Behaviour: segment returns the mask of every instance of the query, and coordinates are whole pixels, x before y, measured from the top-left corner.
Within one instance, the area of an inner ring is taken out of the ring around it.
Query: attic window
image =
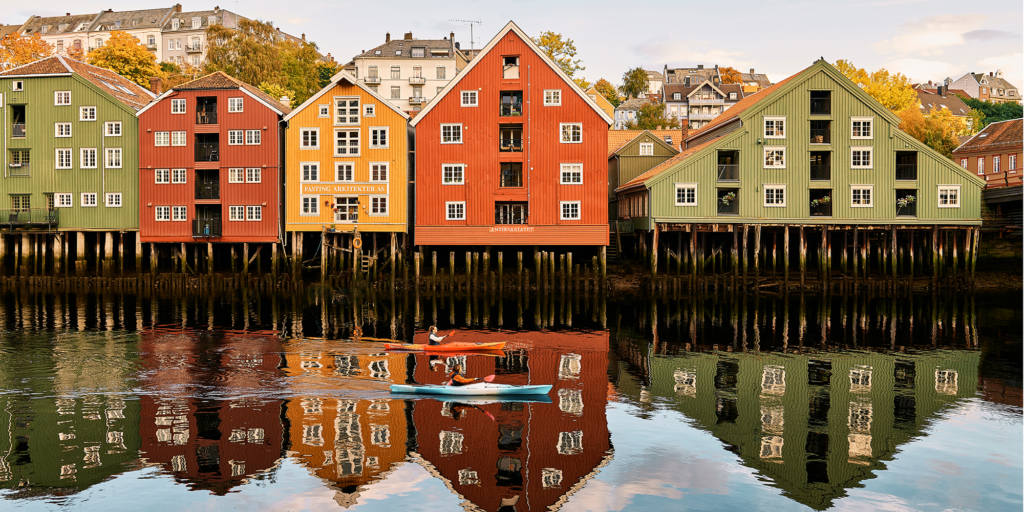
[[[671,145],[673,143],[671,135],[666,135],[664,138],[665,142]]]
[[[983,134],[979,135],[979,138],[984,138],[988,136],[990,134],[986,133],[982,133]]]
[[[171,25],[171,29],[174,30],[178,30],[180,25],[180,20],[178,19],[172,19]]]
[[[417,58],[421,58],[425,56],[425,49],[423,48],[413,48],[412,51],[412,57]]]
[[[380,50],[375,50],[374,53],[374,55],[381,55],[382,51]]]
[[[402,50],[396,50],[395,53],[396,56],[401,56],[402,54]]]
[[[192,28],[195,29],[199,29],[201,25],[201,18],[199,17],[193,17],[192,20]]]
[[[41,29],[41,33],[44,34],[46,34],[48,30],[49,27],[47,26],[43,26]]]

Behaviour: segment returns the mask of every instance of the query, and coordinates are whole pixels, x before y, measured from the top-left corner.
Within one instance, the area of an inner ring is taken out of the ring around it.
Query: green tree
[[[980,126],[976,125],[978,130],[991,123],[1024,117],[1024,106],[1014,103],[1007,102],[998,104],[979,100],[961,95],[957,95],[966,105],[972,108],[972,114],[975,109],[981,114],[981,121]]]
[[[577,50],[572,39],[564,38],[561,34],[546,30],[533,40],[548,57],[552,59],[566,75],[570,77],[583,90],[590,88],[590,83],[584,78],[575,76],[577,72],[585,70],[579,58],[574,60]]]
[[[917,96],[912,87],[909,79],[901,73],[892,74],[884,68],[870,73],[861,68],[856,68],[851,62],[841,59],[836,62],[835,67],[863,90],[892,112],[898,113],[916,104]]]
[[[289,97],[289,107],[301,104],[302,103],[296,101],[296,91],[287,88],[278,84],[273,84],[266,82],[264,82],[259,84],[258,88],[274,98],[279,100],[283,97]]]
[[[638,98],[646,95],[649,89],[649,81],[647,71],[640,67],[636,67],[625,72],[623,76],[623,84],[619,89],[627,99],[632,98]]]
[[[148,89],[150,77],[160,76],[160,72],[153,54],[134,37],[123,31],[113,31],[104,45],[88,53],[87,62],[92,65],[108,69]]]
[[[605,79],[601,77],[594,85],[595,89],[607,100],[615,107],[616,107],[620,104],[618,92],[615,86]]]
[[[316,45],[310,42],[299,43],[289,41],[280,43],[283,57],[283,64],[282,69],[285,80],[284,86],[294,92],[294,96],[289,96],[295,101],[295,105],[300,104],[317,92],[322,88],[319,67],[319,56]]]
[[[322,88],[329,84],[332,77],[343,69],[336,62],[330,61],[332,62],[320,62],[317,66],[317,71],[320,87]]]
[[[664,105],[660,103],[649,102],[643,105],[638,112],[635,121],[627,122],[626,129],[652,130],[657,129],[677,129],[681,127],[678,119],[666,115]]]

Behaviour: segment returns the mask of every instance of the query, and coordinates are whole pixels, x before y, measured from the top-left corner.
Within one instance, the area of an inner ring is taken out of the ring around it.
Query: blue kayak
[[[391,385],[390,389],[392,393],[428,394],[443,395],[466,396],[520,395],[546,395],[551,391],[552,385],[536,385],[518,386],[505,384],[483,383],[476,383],[463,386],[428,385]]]

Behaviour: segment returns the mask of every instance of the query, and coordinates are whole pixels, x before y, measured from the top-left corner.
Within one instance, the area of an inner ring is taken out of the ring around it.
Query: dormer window
[[[46,34],[48,31],[49,26],[44,26],[41,28],[41,32],[42,34]]]
[[[82,31],[86,30],[88,24],[86,23],[82,23],[77,27],[76,31]]]
[[[401,56],[402,54],[402,50],[396,50],[395,53],[396,56]]]
[[[171,29],[174,30],[178,30],[180,26],[180,20],[178,19],[172,19],[171,25]]]
[[[729,99],[732,100],[736,100],[737,98],[737,93],[733,92],[732,91],[729,95]]]
[[[201,18],[199,17],[195,17],[193,18],[192,19],[192,29],[199,29],[201,25]]]
[[[382,51],[380,50],[375,50],[374,53],[374,55],[381,55],[382,53]]]
[[[64,32],[66,29],[68,25],[66,24],[60,24],[58,27],[58,31],[60,32]]]
[[[213,16],[209,16],[211,17],[208,17],[208,25],[212,26],[216,25],[218,20],[217,17]]]
[[[681,100],[681,93],[680,93],[676,92],[678,93],[673,93],[673,100]]]
[[[412,48],[411,53],[412,57],[415,58],[423,58],[425,55],[425,49],[423,48]]]

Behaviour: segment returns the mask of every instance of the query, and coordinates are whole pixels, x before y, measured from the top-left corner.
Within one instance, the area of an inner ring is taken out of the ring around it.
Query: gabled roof
[[[688,97],[696,92],[700,89],[706,86],[710,87],[724,96],[729,96],[723,90],[710,81],[706,81],[699,84],[690,91],[687,95]],[[737,89],[742,93],[741,87]]]
[[[688,141],[717,127],[737,119],[741,113],[750,108],[773,92],[779,90],[782,86],[801,74],[807,69],[805,69],[767,88],[745,97],[727,110],[713,119],[712,121],[700,129],[690,134],[687,139]]]
[[[1021,147],[1024,139],[1024,121],[1021,118],[991,123],[952,152],[956,154],[972,152],[981,152],[1012,147]]]
[[[309,106],[315,103],[321,97],[333,89],[336,85],[342,81],[346,81],[358,87],[380,101],[383,105],[397,113],[404,118],[408,120],[410,118],[408,114],[399,109],[388,100],[384,98],[346,71],[342,70],[332,77],[330,83],[323,88],[296,108],[292,109],[290,113],[283,118],[287,121]]]
[[[290,108],[284,105],[277,99],[251,85],[228,75],[222,71],[217,71],[194,80],[174,87],[158,97],[155,101],[137,113],[138,116],[176,91],[197,90],[240,90],[272,110],[283,116],[291,112]]]
[[[980,83],[982,78],[987,79],[989,87],[993,86],[1005,89],[1016,89],[1018,88],[1001,77],[985,75],[984,73],[971,73],[975,80]]]
[[[94,66],[58,55],[49,57],[0,73],[0,77],[23,77],[77,74],[103,90],[134,110],[138,110],[144,107],[153,100],[154,95],[148,90],[110,70]]]
[[[716,139],[711,140],[703,143],[686,149],[626,183],[615,190],[616,192],[643,185],[649,179],[672,167],[676,164],[688,157],[704,149],[716,141]]]
[[[50,35],[66,33],[74,33],[75,29],[84,22],[86,25],[86,31],[77,32],[84,35],[88,29],[101,13],[91,13],[89,14],[84,14],[65,16],[43,17],[31,17],[21,28],[22,33],[26,35],[32,35],[40,32],[43,26],[48,27],[46,34],[40,35]],[[64,30],[60,30],[60,25],[65,25]]]
[[[354,58],[412,58],[412,48],[425,48],[426,55],[423,59],[429,59],[431,50],[439,51],[443,50],[449,53],[449,57],[453,58],[458,54],[462,53],[460,50],[455,48],[453,40],[443,39],[439,40],[433,39],[394,39],[370,50],[356,55]]]
[[[102,12],[89,29],[90,32],[104,31],[150,29],[154,28],[159,29],[167,17],[174,11],[174,6],[165,8],[123,11]]]
[[[672,129],[670,130],[609,130],[608,139],[608,157],[612,156],[642,134],[648,133],[664,142],[666,136],[671,137],[672,141],[671,146],[675,151],[680,151],[682,142],[686,134],[687,129]]]
[[[760,73],[741,73],[741,79],[744,83],[749,82],[756,82],[760,88],[765,88],[771,86],[771,83],[766,74]]]
[[[632,98],[626,101],[619,104],[619,106],[615,107],[615,111],[634,111],[638,110],[646,104],[650,103],[650,99],[646,98]]]
[[[923,113],[929,113],[933,108],[947,108],[954,116],[968,116],[971,110],[960,98],[950,93],[943,97],[936,92],[923,89],[915,89],[920,107]]]
[[[445,87],[413,120],[411,124],[414,126],[430,112],[434,106],[438,104],[440,99],[445,96],[456,87],[461,80],[480,62],[482,57],[491,51],[501,40],[504,35],[511,31],[517,34],[539,58],[540,58],[566,83],[569,88],[581,98],[609,125],[613,125],[613,120],[570,78],[537,46],[535,42],[512,21],[509,21],[488,43],[472,61],[453,79]]]

